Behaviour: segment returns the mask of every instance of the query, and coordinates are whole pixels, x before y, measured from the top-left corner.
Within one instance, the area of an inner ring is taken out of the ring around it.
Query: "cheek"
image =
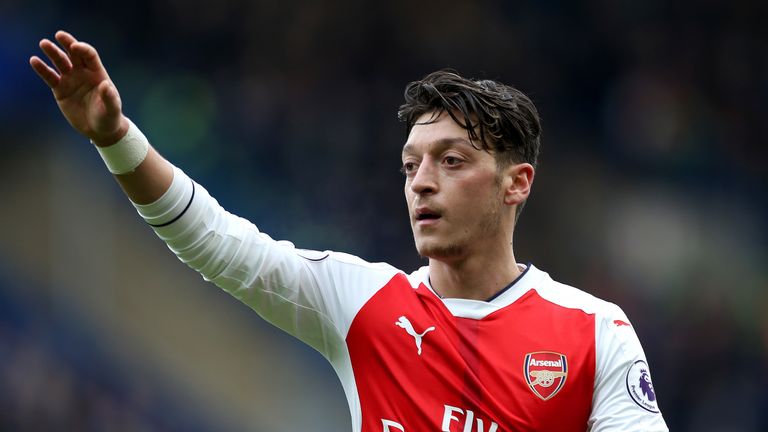
[[[501,201],[503,198],[500,194],[500,188],[494,176],[486,178],[476,179],[468,182],[464,182],[460,187],[460,193],[454,194],[453,202],[459,213],[461,218],[466,221],[468,225],[475,225],[482,222],[482,219],[487,218],[489,213],[496,213],[498,208],[501,207]]]
[[[468,200],[477,203],[482,203],[489,204],[489,200],[497,199],[499,194],[500,189],[496,177],[492,175],[487,175],[481,177],[469,179],[461,184],[461,189],[466,196]]]

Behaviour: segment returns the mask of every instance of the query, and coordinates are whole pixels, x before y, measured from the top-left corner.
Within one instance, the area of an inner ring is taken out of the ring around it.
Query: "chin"
[[[465,249],[462,245],[454,243],[439,244],[428,242],[424,242],[420,244],[417,243],[416,248],[419,255],[426,258],[437,259],[437,260],[453,258],[463,255]]]

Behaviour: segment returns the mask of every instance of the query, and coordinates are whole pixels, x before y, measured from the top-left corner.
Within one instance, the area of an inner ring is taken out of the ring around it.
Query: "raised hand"
[[[118,92],[102,63],[95,48],[86,43],[78,41],[69,33],[59,30],[54,37],[61,47],[45,38],[38,45],[55,67],[51,67],[37,56],[30,57],[30,65],[41,78],[52,90],[58,105],[68,122],[79,132],[92,140],[96,145],[107,146],[116,142],[125,135],[129,127],[128,119],[122,114],[122,103]]]

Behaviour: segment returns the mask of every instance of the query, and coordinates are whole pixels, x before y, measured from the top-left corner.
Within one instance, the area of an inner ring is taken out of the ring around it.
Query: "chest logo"
[[[566,381],[568,373],[567,357],[564,354],[547,351],[540,351],[526,354],[524,364],[524,373],[525,379],[530,388],[536,396],[545,401],[550,399],[556,395],[563,387]]]
[[[401,316],[395,324],[396,325],[404,329],[406,333],[414,338],[417,350],[417,354],[420,356],[422,352],[422,341],[425,335],[429,332],[435,330],[434,326],[429,327],[421,333],[417,333],[410,321],[405,316]]]

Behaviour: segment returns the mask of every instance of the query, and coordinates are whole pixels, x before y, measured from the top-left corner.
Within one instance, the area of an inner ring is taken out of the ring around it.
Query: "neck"
[[[522,273],[515,260],[511,244],[508,244],[500,251],[473,254],[462,259],[447,261],[430,258],[429,263],[429,271],[431,284],[436,293],[445,298],[460,298],[478,300],[487,300],[504,288]]]

